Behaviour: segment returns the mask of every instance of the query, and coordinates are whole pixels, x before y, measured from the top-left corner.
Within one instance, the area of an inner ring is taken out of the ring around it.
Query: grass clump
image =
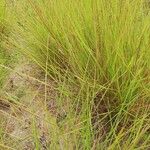
[[[149,102],[150,94],[149,74],[150,68],[150,21],[149,4],[143,0],[130,1],[132,0],[111,0],[107,1],[101,0],[83,0],[79,1],[69,0],[58,1],[52,0],[40,0],[36,1],[32,0],[23,0],[16,3],[15,8],[16,13],[15,17],[16,21],[15,27],[11,42],[17,47],[19,51],[29,57],[41,67],[45,73],[45,89],[47,89],[47,78],[49,77],[57,83],[58,97],[55,99],[59,109],[64,108],[67,115],[63,115],[51,121],[56,125],[53,129],[49,128],[49,132],[52,136],[51,143],[48,147],[52,149],[111,149],[148,149],[150,140],[149,131],[149,126],[150,120],[149,116],[150,100]],[[40,143],[38,137],[35,120],[33,118],[33,135],[36,148],[40,150]],[[47,90],[45,90],[45,100],[47,100]]]

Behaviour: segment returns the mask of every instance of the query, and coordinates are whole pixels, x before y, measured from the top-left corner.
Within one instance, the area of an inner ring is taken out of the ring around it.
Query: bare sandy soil
[[[46,94],[46,100],[45,97],[45,85],[39,82],[44,82],[44,79],[41,78],[41,73],[38,68],[38,67],[23,59],[16,67],[12,72],[8,78],[6,83],[4,87],[1,91],[2,95],[0,99],[0,116],[1,120],[0,121],[4,123],[1,125],[3,132],[4,130],[3,136],[4,142],[9,140],[10,138],[12,142],[5,144],[8,146],[12,147],[12,144],[18,147],[18,149],[30,150],[34,149],[33,136],[32,130],[34,125],[38,128],[39,134],[39,140],[44,150],[50,142],[50,137],[48,132],[50,125],[46,120],[46,116],[47,114],[51,116],[53,124],[58,128],[56,121],[57,120],[58,112],[57,107],[55,101],[57,94],[55,87],[55,83],[49,80],[48,82],[48,86]],[[49,112],[45,114],[45,108]]]

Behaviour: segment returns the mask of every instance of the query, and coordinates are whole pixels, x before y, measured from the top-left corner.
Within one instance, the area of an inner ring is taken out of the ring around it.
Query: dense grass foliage
[[[150,121],[149,115],[150,101],[150,80],[149,76],[150,68],[150,20],[149,3],[145,0],[82,0],[78,1],[72,0],[40,0],[36,1],[32,0],[24,0],[16,2],[13,6],[15,19],[13,32],[11,35],[11,43],[23,54],[38,64],[45,71],[45,86],[48,77],[54,80],[58,86],[57,90],[61,95],[55,100],[60,108],[66,105],[66,110],[67,116],[60,128],[49,129],[52,136],[51,144],[47,147],[51,149],[60,149],[61,146],[65,149],[108,149],[112,150],[117,149],[135,149],[140,150],[148,149],[150,141],[149,133],[150,129],[149,125]],[[36,149],[40,149],[40,145],[37,136],[36,130],[33,126],[33,136],[35,140]],[[64,139],[65,143],[61,144],[59,139]]]
[[[9,38],[11,33],[11,29],[13,22],[13,11],[11,11],[10,6],[9,8],[5,0],[1,0],[0,3],[0,88],[1,88],[9,72],[7,68],[6,70],[6,67],[12,67],[14,63],[16,58],[17,58],[16,55],[15,49],[12,49],[12,46],[10,42],[9,43]]]
[[[4,36],[4,31],[5,33],[4,29],[5,31],[5,4],[3,0],[0,2],[0,64],[5,64],[7,60],[6,61],[6,57],[3,46],[2,45],[3,40]],[[4,69],[0,67],[0,88],[3,81],[5,74],[6,73]]]
[[[45,66],[45,60],[48,48],[48,55],[51,62],[49,64],[49,68],[54,74],[68,69],[78,76],[83,77],[86,75],[86,78],[101,81],[109,81],[117,74],[117,76],[124,74],[121,78],[128,77],[133,77],[133,72],[136,74],[139,70],[138,66],[143,65],[143,68],[147,67],[148,55],[147,49],[149,45],[149,15],[145,13],[143,1],[139,0],[135,2],[125,1],[124,2],[116,1],[105,2],[101,1],[94,2],[89,0],[90,1],[80,1],[82,2],[68,1],[57,2],[39,1],[36,3],[30,0],[28,10],[24,8],[27,12],[23,16],[26,20],[24,26],[26,33],[23,34],[26,39],[25,44],[27,44],[28,48],[33,48],[25,52],[30,52],[34,58],[39,62],[41,66]],[[143,59],[145,60],[142,65],[142,61],[137,60]],[[140,63],[133,64],[132,61]]]

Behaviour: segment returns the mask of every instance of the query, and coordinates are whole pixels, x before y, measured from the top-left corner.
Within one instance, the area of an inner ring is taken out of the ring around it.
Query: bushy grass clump
[[[149,87],[150,55],[150,16],[148,3],[143,0],[111,0],[107,1],[101,0],[80,0],[82,1],[68,0],[59,1],[51,0],[40,0],[36,1],[32,0],[27,0],[16,3],[16,23],[14,35],[12,41],[20,51],[37,63],[45,72],[50,77],[57,82],[59,86],[58,90],[61,94],[57,101],[61,107],[64,102],[64,96],[69,102],[66,124],[62,128],[62,137],[66,137],[67,134],[71,143],[71,149],[101,149],[147,149],[150,141],[149,132],[149,125],[150,121],[149,114],[149,105],[150,91]],[[63,145],[57,144],[59,137],[52,140],[53,146],[58,148]]]

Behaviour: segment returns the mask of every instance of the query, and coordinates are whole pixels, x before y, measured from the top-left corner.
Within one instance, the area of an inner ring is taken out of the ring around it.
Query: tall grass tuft
[[[39,65],[52,79],[56,81],[61,88],[58,88],[61,96],[58,100],[60,108],[67,100],[62,97],[67,97],[69,101],[67,112],[68,113],[66,123],[61,130],[62,134],[58,139],[62,137],[67,140],[70,139],[71,143],[68,149],[97,149],[147,149],[150,141],[149,130],[150,117],[149,119],[150,93],[149,75],[150,69],[150,21],[149,4],[144,0],[111,0],[107,1],[103,0],[80,0],[82,1],[68,0],[59,1],[53,0],[40,0],[36,1],[32,0],[22,0],[15,5],[16,11],[16,24],[14,34],[12,41],[19,51],[29,57]],[[59,147],[64,145],[55,140],[55,145]],[[65,128],[67,125],[67,131]]]

